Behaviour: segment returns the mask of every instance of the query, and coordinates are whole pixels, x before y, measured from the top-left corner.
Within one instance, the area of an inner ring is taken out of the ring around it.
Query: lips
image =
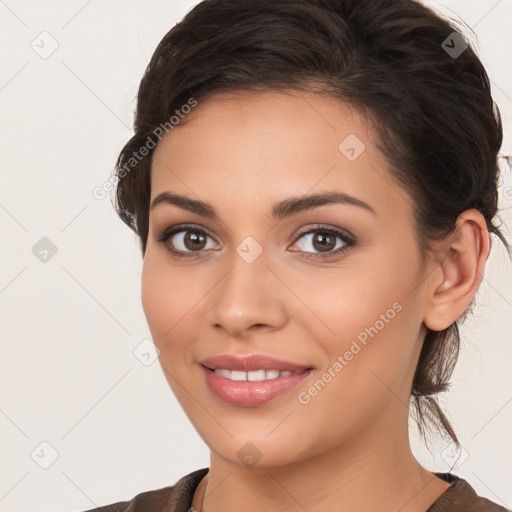
[[[213,370],[217,374],[230,380],[243,381],[248,381],[255,382],[253,381],[271,380],[280,377],[287,377],[297,374],[301,372],[282,371],[271,369],[273,370],[267,370],[261,369],[247,372],[239,370],[218,369]]]
[[[276,370],[280,372],[288,371],[294,373],[301,372],[311,367],[263,355],[241,356],[237,356],[226,354],[211,357],[201,360],[200,364],[211,370],[220,369],[224,369],[232,371],[239,371],[250,372],[260,370]]]
[[[200,363],[207,386],[211,393],[226,403],[241,407],[255,407],[277,398],[293,390],[312,374],[313,369],[307,366],[267,356],[259,355],[244,357],[228,355],[222,355],[203,359]]]

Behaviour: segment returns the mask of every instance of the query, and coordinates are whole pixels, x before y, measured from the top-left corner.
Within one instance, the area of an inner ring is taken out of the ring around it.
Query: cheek
[[[165,331],[164,326],[164,319],[169,317],[163,313],[167,310],[169,310],[168,306],[163,299],[167,285],[164,275],[159,271],[159,267],[154,261],[150,253],[146,252],[143,265],[141,281],[141,297],[143,308],[148,324],[153,335],[154,342],[159,345],[162,339],[162,335]]]
[[[336,286],[331,285],[330,300],[323,304],[324,311],[328,311],[330,320],[336,330],[343,334],[343,340],[348,333],[352,339],[358,337],[363,342],[372,335],[385,338],[387,333],[391,337],[408,324],[404,321],[406,317],[412,322],[420,322],[414,290],[419,292],[420,276],[413,244],[382,244],[382,250],[371,252],[367,258],[362,258],[353,269],[348,269],[338,281]]]
[[[168,350],[170,343],[177,329],[182,328],[180,321],[187,313],[190,308],[189,303],[193,300],[187,296],[192,294],[190,287],[183,286],[182,282],[184,278],[182,272],[181,276],[176,272],[172,272],[167,264],[151,252],[147,252],[144,260],[141,281],[141,298],[144,312],[155,343],[161,351]]]
[[[199,312],[207,294],[214,284],[209,274],[193,272],[192,267],[182,266],[174,266],[168,262],[168,255],[155,251],[148,250],[144,259],[141,280],[141,297],[143,308],[153,341],[160,351],[160,363],[174,373],[183,375],[186,367],[193,363],[196,347],[192,340],[196,339],[199,332],[205,329],[203,317]]]
[[[370,258],[356,268],[346,270],[341,278],[327,275],[315,281],[315,288],[309,288],[308,301],[312,310],[317,311],[330,332],[317,338],[326,356],[323,363],[330,369],[341,355],[343,370],[338,364],[336,375],[344,375],[347,380],[370,391],[372,382],[375,386],[382,386],[370,370],[383,377],[390,386],[398,386],[400,381],[414,366],[414,358],[422,322],[420,294],[421,286],[412,292],[418,284],[418,269],[412,252],[405,260],[391,252],[387,255],[379,255],[378,261]]]
[[[378,272],[369,268],[353,279],[349,275],[343,283],[329,288],[330,302],[323,305],[324,320],[335,334],[319,339],[327,356],[315,384],[300,397],[299,402],[321,413],[324,408],[331,408],[333,414],[343,416],[349,409],[354,422],[358,418],[364,422],[367,417],[382,409],[387,401],[395,396],[402,396],[404,402],[408,404],[409,382],[415,369],[421,323],[421,305],[419,294],[411,293],[415,279],[415,268],[405,269],[401,273],[381,265]],[[338,409],[333,404],[341,404]]]
[[[156,255],[146,252],[142,270],[141,285],[141,296],[143,308],[153,341],[160,352],[159,357],[159,362],[165,377],[175,396],[185,409],[190,408],[190,396],[183,388],[192,389],[191,384],[192,375],[189,369],[192,358],[192,346],[187,341],[193,337],[195,324],[187,322],[187,315],[197,301],[191,288],[183,285],[184,277],[183,272],[172,271],[166,261],[160,261]]]
[[[362,343],[373,338],[386,338],[401,330],[402,320],[407,315],[414,315],[414,321],[419,322],[419,316],[415,315],[410,292],[414,287],[415,269],[398,268],[394,263],[387,265],[371,260],[359,263],[352,268],[337,268],[323,272],[316,271],[314,276],[304,272],[288,276],[288,281],[293,283],[295,293],[303,299],[304,304],[297,304],[297,310],[293,312],[294,320],[302,324],[305,330],[310,330],[314,327],[318,332],[317,341],[321,343],[325,351],[330,354],[348,349],[352,340],[358,340]],[[303,310],[305,305],[309,311]]]

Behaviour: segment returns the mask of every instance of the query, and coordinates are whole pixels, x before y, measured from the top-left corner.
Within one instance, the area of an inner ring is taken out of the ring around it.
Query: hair
[[[442,240],[454,231],[456,219],[464,210],[475,208],[484,216],[489,233],[496,235],[509,248],[507,241],[493,220],[498,212],[499,152],[503,137],[500,113],[491,96],[489,77],[470,43],[460,55],[449,54],[445,47],[447,40],[453,48],[455,26],[419,2],[412,0],[205,0],[197,5],[163,37],[146,68],[138,92],[133,136],[122,149],[116,163],[115,207],[119,217],[139,236],[143,257],[147,246],[153,147],[144,158],[134,158],[142,147],[157,146],[153,137],[173,128],[168,121],[192,99],[199,102],[219,92],[307,91],[330,96],[350,105],[365,115],[377,135],[376,144],[389,163],[392,177],[412,196],[418,245],[423,259],[431,250],[433,241]],[[429,442],[425,434],[433,428],[460,447],[457,436],[439,404],[436,395],[447,390],[458,357],[460,341],[458,324],[466,318],[473,301],[458,321],[441,331],[427,329],[412,384],[411,403],[420,434]]]

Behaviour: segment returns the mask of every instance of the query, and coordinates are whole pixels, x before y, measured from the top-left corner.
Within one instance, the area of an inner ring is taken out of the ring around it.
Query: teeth
[[[296,373],[290,371],[268,370],[257,370],[248,372],[235,370],[231,371],[227,369],[215,369],[214,372],[219,375],[223,377],[228,378],[235,381],[253,381],[251,382],[273,379],[280,377],[288,377]]]
[[[265,370],[257,370],[255,371],[251,371],[247,372],[247,379],[245,380],[252,381],[258,381],[265,380],[266,378],[266,374]],[[246,373],[244,372],[239,372],[242,373]]]

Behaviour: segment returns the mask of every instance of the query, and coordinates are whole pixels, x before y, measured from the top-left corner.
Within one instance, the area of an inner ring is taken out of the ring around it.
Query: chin
[[[284,431],[282,436],[277,436],[258,433],[252,434],[248,428],[246,435],[239,435],[232,437],[224,436],[224,442],[219,442],[219,436],[212,433],[211,437],[198,432],[209,447],[213,454],[230,463],[249,468],[265,468],[282,467],[308,458],[305,448],[304,440],[294,441],[292,436],[288,436]]]

